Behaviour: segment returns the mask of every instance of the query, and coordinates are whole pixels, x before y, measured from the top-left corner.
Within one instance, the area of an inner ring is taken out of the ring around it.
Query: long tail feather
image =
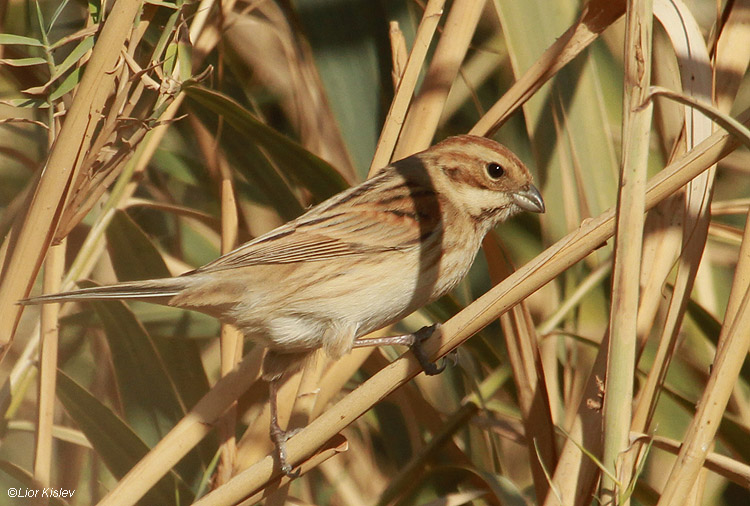
[[[188,281],[183,277],[127,282],[106,286],[86,288],[53,294],[47,294],[20,300],[18,304],[29,305],[76,300],[137,299],[147,300],[153,302],[160,302],[152,299],[169,298],[180,293],[187,287]]]

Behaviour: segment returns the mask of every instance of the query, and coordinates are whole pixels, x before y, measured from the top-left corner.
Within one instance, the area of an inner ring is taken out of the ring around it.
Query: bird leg
[[[280,378],[276,378],[269,381],[269,396],[270,418],[270,436],[275,446],[276,452],[281,470],[287,476],[294,479],[300,475],[299,469],[293,472],[292,467],[287,461],[287,457],[285,444],[293,435],[297,433],[300,429],[289,431],[282,430],[278,422],[277,395]]]
[[[293,472],[292,467],[287,461],[287,457],[285,443],[301,429],[286,431],[281,428],[278,422],[277,393],[282,377],[282,373],[276,373],[275,369],[283,370],[276,363],[286,355],[268,352],[264,364],[264,378],[269,382],[270,432],[271,439],[274,443],[281,470],[289,477],[296,478],[300,474],[299,469]],[[446,366],[446,360],[439,366],[435,363],[430,361],[422,345],[441,324],[435,324],[430,326],[426,326],[413,333],[395,336],[355,340],[352,347],[395,345],[409,346],[423,369],[427,375],[436,375],[442,372]]]
[[[428,375],[436,375],[442,372],[446,366],[446,361],[444,357],[442,364],[438,366],[436,363],[430,361],[422,345],[434,332],[441,324],[432,324],[434,325],[424,327],[413,333],[395,336],[363,339],[354,341],[353,347],[377,346],[390,345],[403,345],[409,347],[417,359],[424,371]]]

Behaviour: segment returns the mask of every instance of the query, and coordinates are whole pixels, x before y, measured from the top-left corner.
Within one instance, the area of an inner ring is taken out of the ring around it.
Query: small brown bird
[[[521,210],[544,213],[544,202],[527,168],[509,149],[487,138],[464,135],[449,138],[425,151],[393,163],[359,185],[339,193],[286,224],[243,245],[207,265],[177,277],[123,283],[35,297],[20,301],[25,304],[101,299],[136,299],[203,312],[235,326],[247,337],[268,348],[263,365],[263,377],[270,384],[271,434],[283,472],[291,474],[283,446],[290,435],[280,429],[276,417],[276,390],[283,373],[298,369],[312,352],[322,347],[331,358],[337,358],[358,346],[401,344],[412,346],[428,374],[441,371],[419,352],[419,343],[431,334],[432,326],[412,335],[373,339],[358,339],[366,334],[396,322],[417,309],[449,292],[461,281],[470,268],[487,231]]]

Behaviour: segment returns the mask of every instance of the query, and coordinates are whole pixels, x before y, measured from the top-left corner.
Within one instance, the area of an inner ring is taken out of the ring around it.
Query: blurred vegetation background
[[[11,488],[74,488],[74,498],[51,504],[96,504],[168,432],[242,355],[231,335],[219,341],[220,324],[199,314],[140,303],[66,304],[39,322],[40,307],[26,308],[17,324],[14,301],[32,293],[82,285],[180,274],[302,213],[308,207],[367,177],[377,147],[380,160],[414,152],[452,134],[488,133],[514,150],[531,168],[548,208],[544,216],[521,215],[493,231],[469,276],[454,293],[411,316],[389,332],[408,331],[455,316],[511,272],[617,203],[620,161],[630,142],[623,134],[625,2],[579,1],[262,0],[106,2],[6,0],[0,4],[0,217],[4,341],[10,341],[0,368],[0,503],[29,504],[5,494]],[[599,484],[601,448],[583,442],[569,468],[560,465],[571,443],[597,439],[607,431],[596,359],[606,350],[611,321],[613,240],[594,247],[510,313],[483,329],[459,348],[457,365],[434,379],[419,376],[379,402],[342,432],[349,445],[277,491],[267,482],[267,504],[608,504],[612,493]],[[745,319],[731,327],[724,318],[748,290],[738,273],[750,192],[750,155],[744,146],[725,157],[703,188],[711,212],[693,230],[683,191],[661,202],[647,217],[640,266],[628,275],[641,281],[633,394],[626,402],[650,414],[632,430],[648,435],[632,446],[640,452],[618,487],[617,504],[672,504],[666,483],[678,467],[674,456],[696,418],[696,404],[708,391],[719,340],[750,334]],[[748,65],[750,1],[655,2],[660,15],[653,31],[652,82],[688,94],[681,82],[700,80],[710,89],[693,95],[714,106],[713,122],[740,115],[750,104]],[[257,381],[210,434],[146,493],[140,504],[191,504],[269,453],[265,384]],[[689,504],[731,505],[750,504],[750,372],[745,363],[728,392],[708,464],[692,482]],[[395,359],[403,350],[360,350],[332,365],[323,359],[288,383],[283,417],[302,427]],[[649,177],[692,148],[688,107],[659,97],[647,132]],[[529,95],[496,113],[493,108],[517,81]],[[120,44],[102,46],[104,21],[124,24]],[[577,29],[584,33],[580,46],[545,53]],[[405,122],[391,109],[397,89],[411,106]],[[101,96],[99,104],[79,118],[76,103]],[[549,70],[530,85],[520,78],[539,66]],[[408,54],[414,58],[416,83],[405,83]],[[658,369],[656,395],[647,397],[647,377]],[[674,33],[697,33],[682,51]],[[105,76],[88,88],[83,76],[91,70]],[[40,352],[40,334],[59,344]],[[581,418],[602,431],[582,434]],[[258,357],[261,350],[247,342],[243,352]],[[62,178],[45,187],[45,170]],[[424,64],[415,55],[421,42],[427,51]],[[135,3],[130,20],[118,9]],[[397,124],[395,137],[380,135]],[[682,16],[667,17],[669,4]],[[742,364],[748,349],[734,353]]]

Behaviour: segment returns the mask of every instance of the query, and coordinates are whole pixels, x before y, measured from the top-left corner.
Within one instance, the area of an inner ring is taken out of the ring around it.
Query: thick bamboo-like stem
[[[58,224],[61,209],[78,163],[84,157],[89,146],[95,125],[99,122],[106,100],[114,90],[115,73],[112,72],[120,56],[119,48],[123,47],[141,5],[141,0],[118,0],[114,4],[102,30],[59,134],[50,153],[30,206],[22,222],[17,222],[9,238],[9,255],[5,260],[0,281],[0,346],[4,355],[13,336],[23,308],[15,303],[29,293]]]
[[[582,259],[613,235],[615,212],[611,209],[598,217],[584,222],[579,229],[563,238],[533,261],[521,268],[445,323],[424,347],[432,361],[446,355],[496,319],[499,315]],[[175,427],[100,501],[99,506],[126,506],[134,504],[173,466],[210,431],[213,423],[253,382],[257,366],[246,356],[235,371],[221,379]],[[407,353],[373,376],[289,440],[287,444],[288,462],[295,465],[318,449],[332,436],[350,424],[374,405],[420,372],[420,367],[411,354]],[[650,183],[646,198],[646,208],[650,209],[673,193],[736,147],[736,142],[727,134],[717,132],[690,152],[662,171]],[[227,485],[241,484],[240,498],[264,486],[279,472],[274,469],[272,456],[268,456],[232,479]],[[750,122],[750,110],[741,115],[741,122]]]
[[[628,2],[626,16],[623,116],[623,145],[617,209],[617,220],[609,332],[610,336],[605,387],[603,429],[604,436],[603,453],[603,464],[617,476],[619,485],[606,473],[602,478],[602,498],[605,504],[630,504],[628,499],[615,499],[627,488],[631,475],[630,469],[620,465],[620,457],[628,449],[632,409],[637,339],[637,314],[639,299],[639,277],[643,236],[645,199],[650,131],[653,106],[648,97],[651,75],[653,11],[652,0],[634,0]]]

